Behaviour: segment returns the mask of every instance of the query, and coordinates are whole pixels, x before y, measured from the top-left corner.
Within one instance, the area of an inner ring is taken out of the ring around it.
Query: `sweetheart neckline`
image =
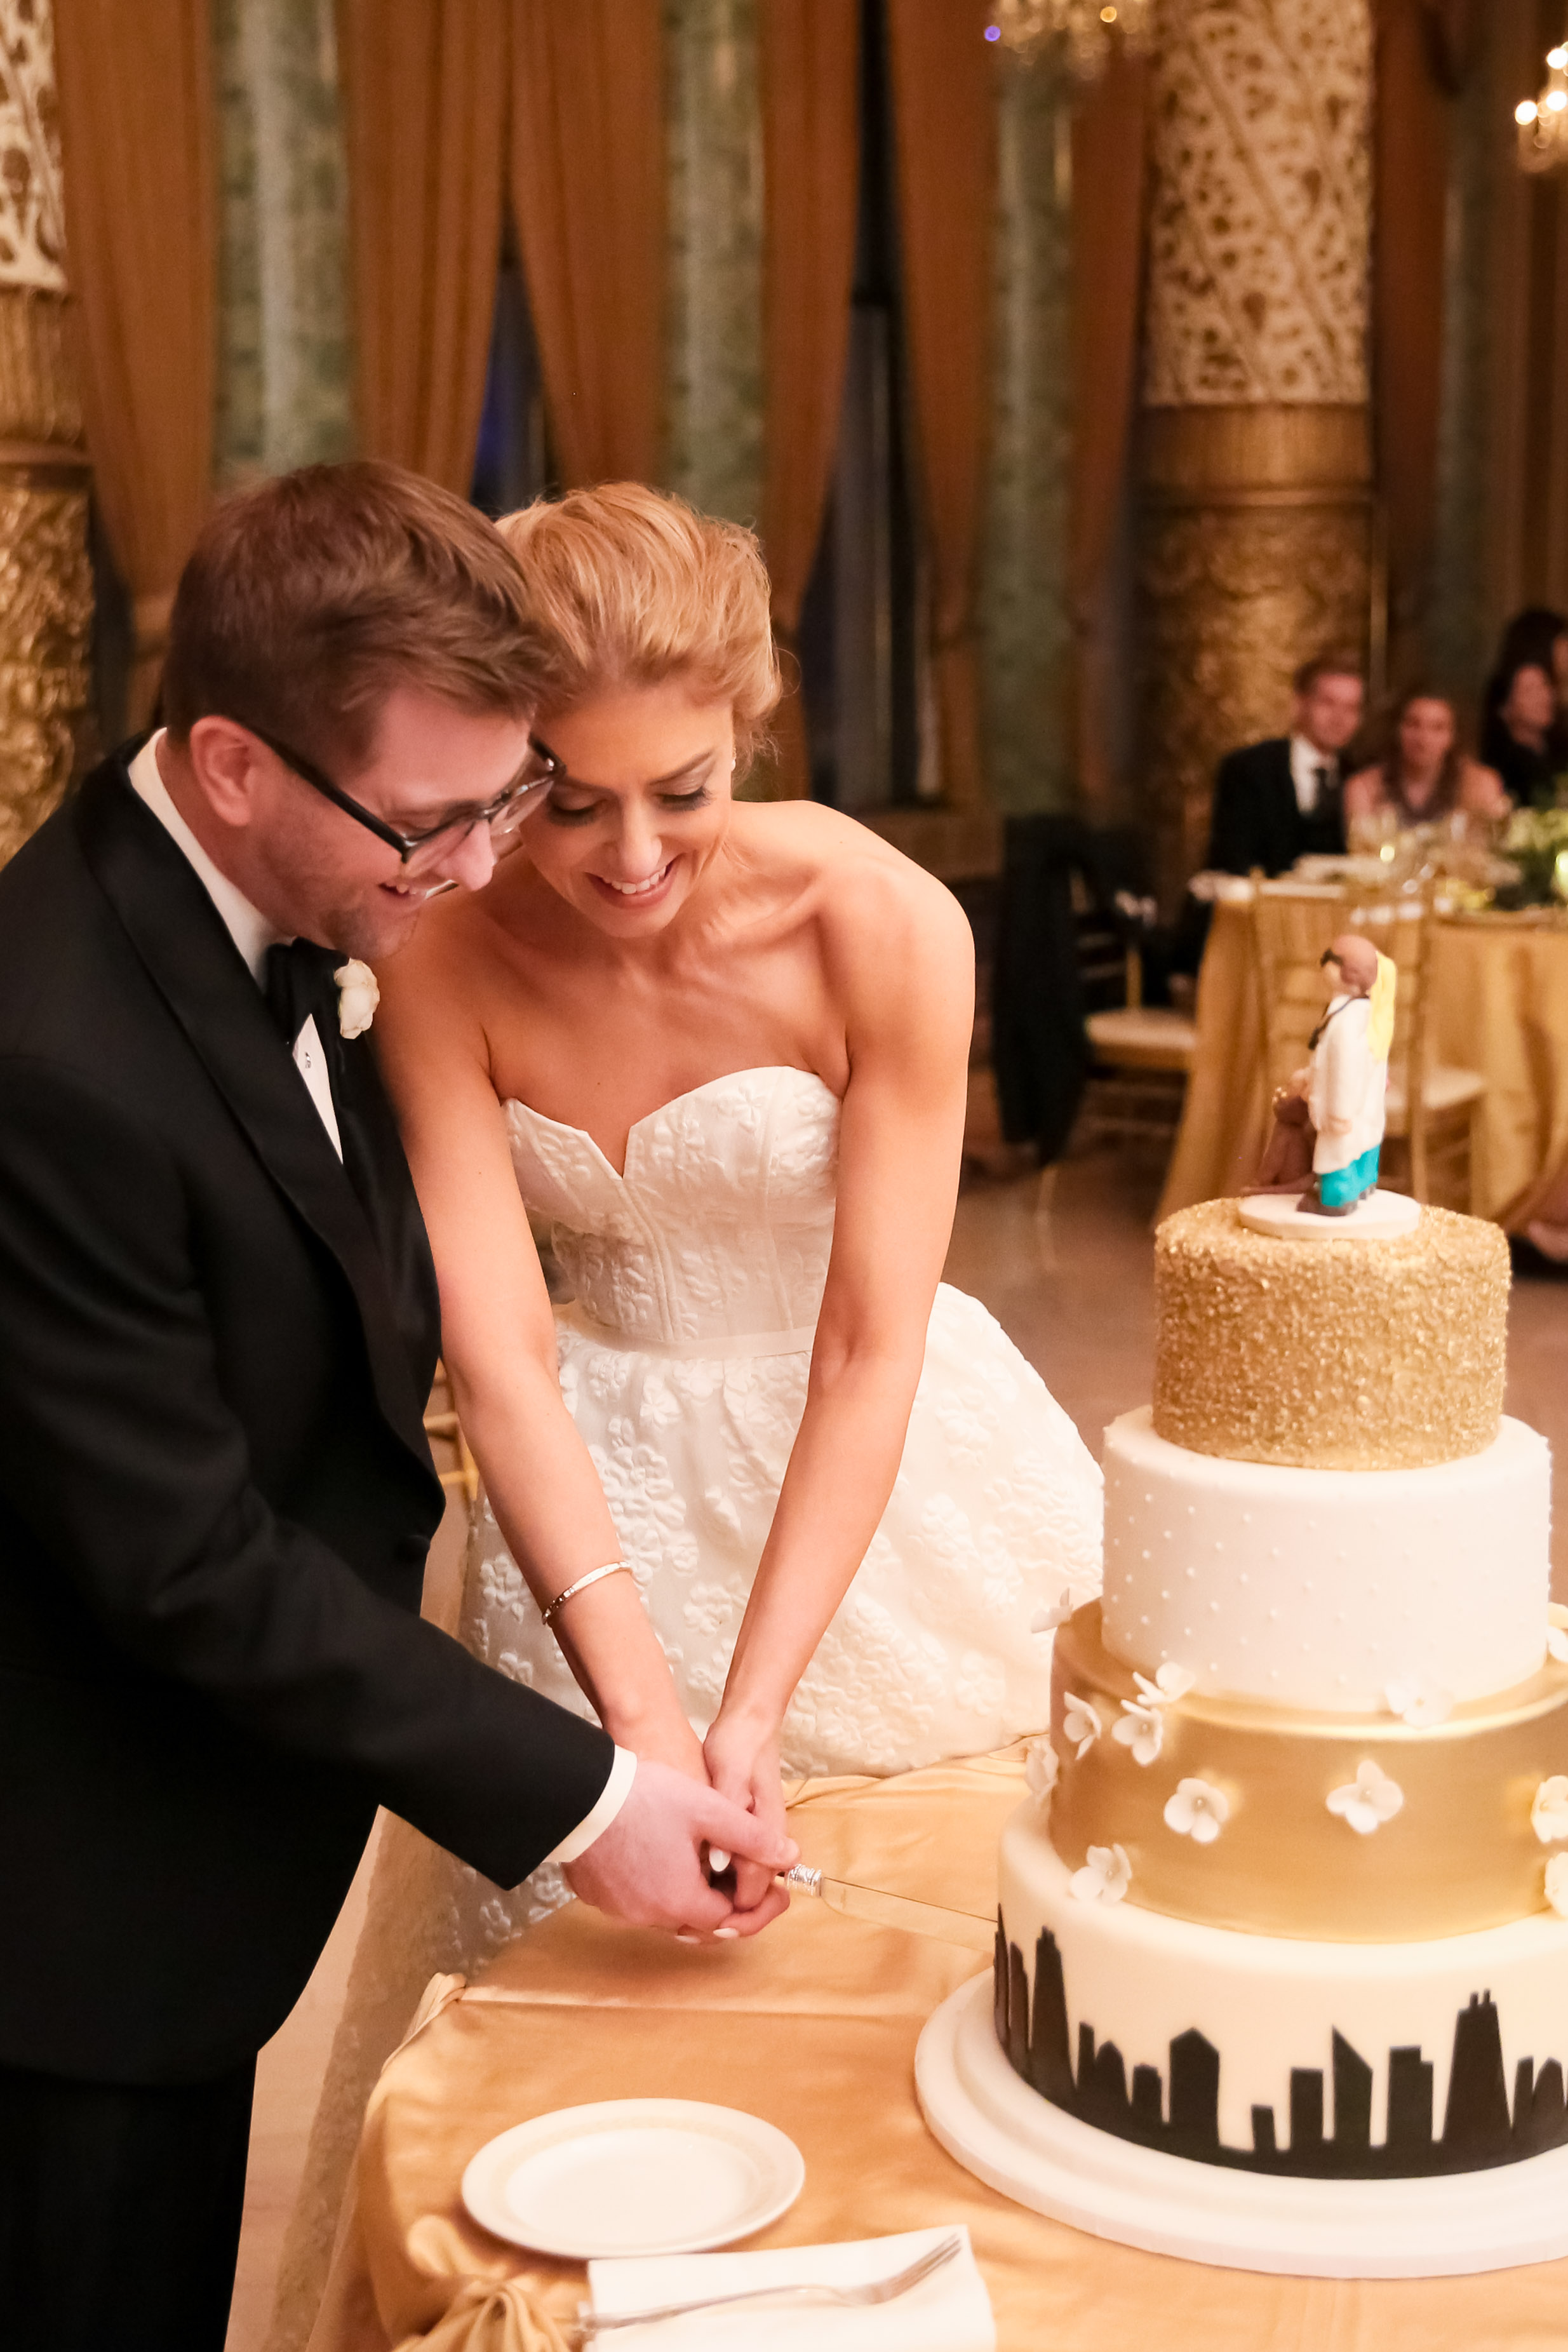
[[[506,1097],[502,1105],[505,1113],[519,1112],[560,1133],[573,1136],[587,1144],[618,1182],[625,1183],[633,1142],[640,1130],[666,1112],[713,1089],[748,1077],[790,1075],[810,1080],[837,1105],[842,1101],[818,1074],[790,1065],[754,1066],[722,1075],[687,1089],[659,1105],[629,1126],[623,1166],[618,1170],[594,1137],[586,1129],[555,1119],[517,1097]]]

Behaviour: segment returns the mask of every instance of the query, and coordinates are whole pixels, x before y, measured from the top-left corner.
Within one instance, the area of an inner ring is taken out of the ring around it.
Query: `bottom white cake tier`
[[[1336,1945],[1207,1927],[1121,1902],[1079,1898],[1031,1801],[1009,1820],[1002,1837],[995,2030],[1016,2074],[1047,2102],[1103,2132],[1176,2157],[1260,2173],[1345,2179],[1401,2179],[1504,2166],[1568,2143],[1568,1920],[1546,1912],[1484,1931],[1417,1943]]]

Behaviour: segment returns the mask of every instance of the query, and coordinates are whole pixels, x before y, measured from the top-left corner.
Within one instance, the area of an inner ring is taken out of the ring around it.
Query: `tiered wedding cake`
[[[1002,1837],[994,2032],[1018,2082],[967,2067],[989,2127],[1120,2187],[1077,2208],[989,2159],[975,2167],[1031,2201],[1113,2234],[1265,2267],[1378,2271],[1476,2267],[1568,2247],[1568,2155],[1550,2157],[1557,2233],[1477,2225],[1459,2255],[1419,2218],[1458,2187],[1435,2177],[1510,2166],[1514,2216],[1532,2160],[1568,2143],[1568,1634],[1548,1620],[1549,1455],[1542,1437],[1501,1414],[1509,1260],[1498,1229],[1431,1209],[1400,1239],[1274,1239],[1249,1229],[1236,1202],[1210,1202],[1169,1219],[1157,1236],[1155,1402],[1107,1431],[1105,1595],[1057,1633],[1051,1745],[1033,1757],[1033,1796]],[[1163,2182],[1198,2210],[1231,2200],[1243,2223],[1211,2246],[1147,2224]],[[1422,2183],[1427,2207],[1380,2189],[1334,2200],[1330,2183]],[[1379,2210],[1403,2251],[1375,2261]],[[1269,2178],[1232,2188],[1200,2166]],[[1103,2154],[1105,2134],[1126,2145],[1123,2171]],[[1123,2191],[1143,2222],[1118,2224]]]

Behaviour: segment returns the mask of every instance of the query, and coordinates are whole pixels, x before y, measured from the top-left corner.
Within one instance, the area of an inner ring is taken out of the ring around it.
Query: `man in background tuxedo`
[[[314,467],[246,492],[209,522],[178,589],[165,678],[168,730],[106,761],[0,875],[0,2309],[15,2339],[64,2352],[221,2352],[241,2215],[254,2059],[304,1988],[383,1804],[506,1886],[555,1855],[581,1895],[629,1919],[707,1936],[755,1932],[783,1899],[740,1915],[704,1873],[705,1841],[779,1869],[795,1854],[722,1800],[486,1666],[418,1614],[425,1552],[443,1507],[421,1421],[439,1341],[434,1272],[406,1166],[362,1025],[374,989],[344,958],[373,963],[408,938],[429,895],[483,883],[544,782],[528,733],[538,680],[514,557],[463,502],[387,467]]]
[[[1345,843],[1342,799],[1344,754],[1361,726],[1365,694],[1358,665],[1349,657],[1328,653],[1304,664],[1295,674],[1291,732],[1233,751],[1221,761],[1216,778],[1207,865],[1212,869],[1243,875],[1260,867],[1270,877],[1284,873],[1303,855],[1342,855]]]

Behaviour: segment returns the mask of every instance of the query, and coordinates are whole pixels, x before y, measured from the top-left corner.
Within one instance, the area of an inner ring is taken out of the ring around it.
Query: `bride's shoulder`
[[[816,803],[800,801],[738,804],[735,813],[743,847],[791,880],[809,900],[829,942],[856,958],[866,954],[880,960],[883,972],[904,954],[964,968],[972,962],[972,934],[959,902],[946,887],[857,819]]]

